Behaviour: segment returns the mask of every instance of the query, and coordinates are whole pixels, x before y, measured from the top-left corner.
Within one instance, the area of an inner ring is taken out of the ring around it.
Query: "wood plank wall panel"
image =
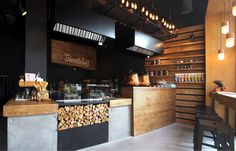
[[[145,67],[146,71],[169,70],[169,76],[159,76],[150,77],[151,82],[158,80],[164,79],[168,82],[174,83],[175,78],[174,77],[175,73],[196,73],[201,72],[205,73],[205,25],[196,25],[198,26],[193,26],[180,29],[175,33],[179,36],[174,38],[164,41],[164,54],[152,57],[146,59],[145,63]],[[196,106],[201,104],[205,104],[205,82],[199,82],[197,83],[177,83],[176,96],[176,121],[185,124],[194,124],[194,115],[196,110]],[[180,60],[191,60],[194,59],[198,59],[198,61],[192,64],[192,69],[188,69],[180,70],[176,69],[177,61]],[[153,65],[153,60],[161,60],[161,65]],[[194,34],[194,42],[190,37]]]
[[[132,103],[132,135],[134,136],[142,134],[150,131],[167,125],[175,122],[175,89],[169,88],[146,87],[145,87],[122,87],[122,97],[129,97],[131,96],[133,102]]]

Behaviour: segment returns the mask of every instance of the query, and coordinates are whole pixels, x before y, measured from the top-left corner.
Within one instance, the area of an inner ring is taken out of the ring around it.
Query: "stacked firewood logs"
[[[108,120],[108,104],[99,104],[93,105],[95,104],[92,104],[88,105],[79,105],[67,106],[59,107],[58,114],[58,130],[64,130],[70,128],[78,127],[96,124],[109,121]]]

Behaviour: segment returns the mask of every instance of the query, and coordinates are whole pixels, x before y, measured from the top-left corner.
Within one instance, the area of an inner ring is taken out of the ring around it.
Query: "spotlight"
[[[19,1],[19,8],[22,16],[24,16],[28,13],[27,12],[22,6],[22,3],[23,2]]]

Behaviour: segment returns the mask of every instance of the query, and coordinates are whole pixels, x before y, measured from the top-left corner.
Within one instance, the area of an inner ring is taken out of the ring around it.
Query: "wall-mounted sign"
[[[89,70],[96,70],[96,48],[95,48],[91,46],[79,44],[68,42],[57,40],[52,40],[51,47],[52,45],[51,52],[51,62],[60,64],[67,65],[71,66],[78,67]]]

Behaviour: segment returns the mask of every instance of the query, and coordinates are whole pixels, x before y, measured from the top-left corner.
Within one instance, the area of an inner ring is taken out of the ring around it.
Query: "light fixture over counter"
[[[141,16],[146,18],[147,20],[152,22],[155,23],[160,23],[161,25],[161,26],[170,31],[176,29],[176,26],[172,23],[165,18],[160,16],[157,12],[152,9],[150,9],[145,6],[140,6],[142,5],[137,2],[138,1],[131,0],[121,0],[121,6],[123,6],[127,8],[127,9],[131,9],[131,11],[137,11],[137,13],[141,15]]]

